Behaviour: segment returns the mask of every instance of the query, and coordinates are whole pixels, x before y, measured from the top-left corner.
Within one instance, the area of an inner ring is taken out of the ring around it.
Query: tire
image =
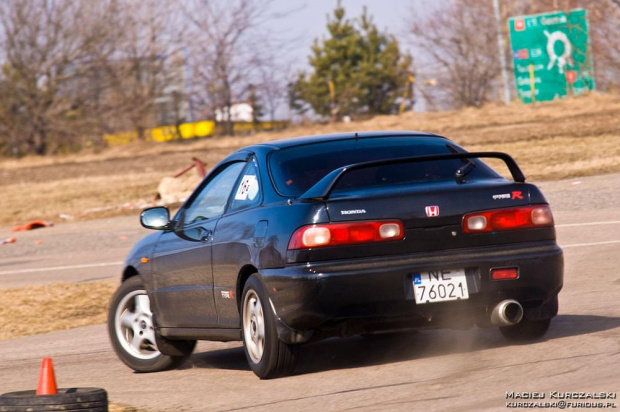
[[[66,388],[64,389],[58,389],[58,394],[54,395],[36,395],[34,390],[7,393],[0,396],[0,412],[51,411],[63,410],[72,411],[108,411],[108,403],[107,394],[105,390],[97,388]]]
[[[195,346],[195,341],[182,341],[183,345],[176,345],[183,349],[179,356],[171,356],[161,353],[158,348],[154,321],[150,306],[150,300],[139,276],[134,276],[122,283],[113,296],[110,305],[108,315],[108,333],[115,352],[122,362],[137,372],[156,372],[175,368],[181,365],[191,354]]]
[[[499,329],[502,335],[507,339],[513,341],[523,341],[540,339],[545,335],[549,328],[551,319],[535,320],[529,320],[525,319],[513,326],[501,327]]]
[[[241,313],[242,333],[245,352],[250,368],[259,378],[264,379],[286,376],[292,374],[296,364],[299,349],[299,345],[286,344],[278,339],[275,317],[261,281],[257,274],[252,274],[248,279],[244,286],[241,303]]]

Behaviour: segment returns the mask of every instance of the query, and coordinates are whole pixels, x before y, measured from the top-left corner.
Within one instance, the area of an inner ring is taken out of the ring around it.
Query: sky
[[[294,49],[291,57],[297,67],[307,67],[307,59],[313,39],[327,36],[327,15],[331,15],[337,4],[337,0],[275,0],[272,4],[272,10],[278,12],[292,11],[284,18],[273,22],[277,32],[283,31],[283,38],[292,37],[299,46]],[[418,1],[406,0],[342,0],[341,4],[345,10],[347,18],[355,18],[360,16],[364,6],[380,30],[387,30],[398,37],[406,31],[406,20],[411,14],[411,7]],[[411,48],[404,44],[402,48],[406,51]]]

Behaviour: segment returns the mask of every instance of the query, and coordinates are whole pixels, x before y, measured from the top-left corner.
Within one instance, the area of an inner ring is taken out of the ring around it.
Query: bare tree
[[[177,123],[187,120],[187,109],[186,80],[184,47],[182,41],[184,27],[179,19],[181,16],[172,0],[126,0],[123,5],[121,21],[121,26],[118,28],[114,55],[99,65],[103,69],[104,75],[100,80],[107,91],[107,103],[112,105],[117,114],[112,128],[137,130],[141,137],[146,128],[163,123]]]
[[[265,32],[260,30],[262,24],[278,16],[269,11],[272,0],[232,0],[224,2],[215,0],[189,0],[184,7],[186,17],[191,21],[194,30],[192,47],[194,78],[201,89],[195,96],[201,106],[212,113],[218,108],[228,114],[235,99],[239,99],[247,89],[248,84],[260,79],[259,67],[262,53],[265,48]],[[226,121],[228,134],[233,134],[232,119],[228,115]]]
[[[595,7],[590,6],[589,11],[592,51],[596,70],[595,74],[597,82],[597,88],[601,90],[620,90],[620,42],[617,41],[620,36],[620,0],[602,0],[596,3]]]
[[[47,152],[51,141],[70,141],[70,137],[83,130],[81,126],[88,125],[91,103],[88,99],[80,99],[76,93],[74,80],[80,77],[97,57],[111,54],[110,39],[118,9],[117,0],[107,0],[99,2],[33,1],[5,0],[0,3],[0,33],[2,44],[3,72],[1,82],[2,103],[0,107],[0,119],[11,140],[10,145],[16,155],[20,150],[42,154]]]
[[[163,123],[178,123],[187,120],[187,104],[185,60],[182,38],[184,26],[178,18],[183,17],[172,0],[110,0],[96,1],[35,0],[31,1],[8,0],[0,2],[0,34],[3,69],[0,78],[0,150],[17,155],[21,152],[43,154],[58,147],[76,148],[87,140],[99,140],[103,132],[138,130],[141,134],[147,128]]]
[[[292,65],[284,60],[275,56],[273,52],[269,53],[262,57],[258,66],[258,81],[257,88],[269,116],[269,120],[273,122],[276,118],[276,111],[287,103],[288,83],[293,78]],[[281,50],[280,47],[274,50]]]
[[[499,73],[499,63],[497,57],[497,48],[492,46],[497,44],[492,3],[487,0],[454,0],[450,8],[431,11],[427,18],[421,20],[413,15],[409,29],[413,42],[426,56],[426,61],[421,68],[422,76],[435,77],[440,86],[445,90],[447,103],[452,107],[471,106],[478,106],[491,99],[490,95]]]

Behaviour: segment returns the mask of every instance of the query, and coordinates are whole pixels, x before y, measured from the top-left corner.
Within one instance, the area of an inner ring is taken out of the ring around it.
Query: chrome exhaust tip
[[[491,314],[490,319],[491,323],[495,326],[509,326],[517,324],[522,320],[524,312],[522,306],[518,301],[510,299],[502,301],[495,306]]]

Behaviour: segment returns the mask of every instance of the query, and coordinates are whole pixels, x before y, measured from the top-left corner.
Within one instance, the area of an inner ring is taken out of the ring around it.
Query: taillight
[[[554,222],[552,212],[548,205],[537,205],[533,206],[494,210],[468,214],[463,217],[463,229],[465,233],[481,233],[521,229],[550,226],[553,226]]]
[[[404,227],[401,221],[375,221],[371,222],[356,222],[321,224],[301,227],[294,232],[288,246],[288,250],[329,246],[349,245],[399,240],[404,238]]]

